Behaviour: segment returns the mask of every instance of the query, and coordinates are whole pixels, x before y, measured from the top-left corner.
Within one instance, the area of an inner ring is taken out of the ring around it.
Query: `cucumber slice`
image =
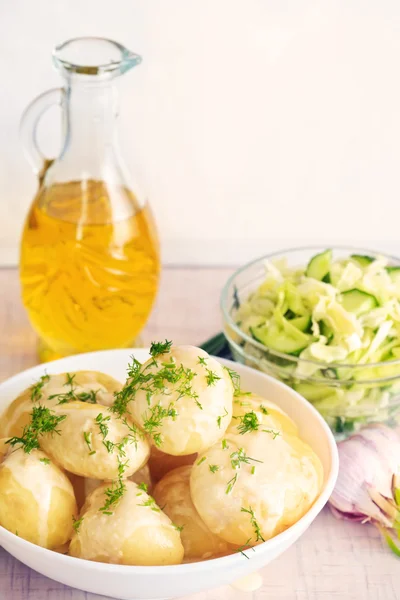
[[[312,257],[307,267],[306,272],[306,276],[322,281],[329,273],[332,259],[332,251],[329,249]]]
[[[400,284],[400,266],[387,266],[386,269],[393,283],[398,284]]]
[[[265,325],[258,327],[250,328],[250,331],[254,339],[271,349],[287,354],[298,354],[310,344],[313,340],[312,336],[309,335],[302,332],[295,327],[292,329],[298,333],[291,335],[288,332],[280,328],[275,324],[270,325]]]
[[[322,400],[332,395],[333,391],[331,387],[318,384],[314,384],[305,382],[301,382],[294,385],[294,389],[309,401],[313,403],[314,402]]]
[[[298,329],[303,332],[309,332],[311,328],[312,322],[311,316],[305,316],[294,318],[290,320],[290,324],[294,326]]]
[[[325,321],[320,321],[319,323],[320,333],[328,339],[328,343],[332,340],[334,336],[334,332],[333,331]]]
[[[354,254],[350,256],[354,261],[358,263],[358,265],[362,267],[366,267],[370,264],[375,260],[373,257],[366,255],[362,255]]]
[[[374,295],[368,294],[368,293],[358,289],[354,289],[343,292],[341,302],[344,309],[358,316],[370,311],[374,308],[378,306],[378,302]]]

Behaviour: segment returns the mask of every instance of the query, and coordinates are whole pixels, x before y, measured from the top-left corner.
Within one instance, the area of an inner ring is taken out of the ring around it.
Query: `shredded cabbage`
[[[235,316],[237,324],[244,332],[271,349],[282,353],[287,340],[287,354],[297,357],[286,363],[277,361],[271,367],[274,374],[284,379],[314,403],[331,424],[343,423],[347,420],[363,422],[367,410],[374,419],[388,418],[391,394],[400,390],[400,367],[396,365],[384,365],[386,361],[400,359],[400,268],[391,267],[385,257],[370,258],[350,256],[331,261],[329,275],[320,280],[307,275],[307,268],[289,267],[286,260],[268,261],[265,266],[265,280],[237,310]],[[399,380],[389,384],[379,383],[379,379],[398,376]],[[373,363],[383,363],[382,365],[367,367]],[[320,385],[323,378],[330,380]],[[336,369],[327,368],[332,363]],[[272,352],[269,359],[273,363]]]

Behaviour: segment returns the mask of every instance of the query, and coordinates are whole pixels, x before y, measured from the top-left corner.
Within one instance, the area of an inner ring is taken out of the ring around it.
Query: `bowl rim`
[[[318,366],[319,369],[333,369],[337,368],[346,369],[368,369],[378,367],[400,365],[400,358],[389,361],[383,361],[372,363],[363,364],[351,363],[341,363],[327,362],[310,359],[301,358],[294,355],[281,352],[264,345],[248,335],[244,331],[240,329],[232,318],[228,310],[228,294],[229,290],[232,285],[237,289],[234,282],[238,276],[258,263],[264,263],[274,258],[283,257],[295,252],[303,251],[332,250],[349,250],[355,253],[367,253],[377,258],[382,257],[400,263],[400,258],[395,256],[369,249],[357,247],[336,245],[324,246],[316,245],[314,246],[303,246],[287,248],[264,255],[248,262],[236,270],[227,280],[222,290],[220,298],[220,308],[226,324],[238,335],[253,346],[263,351],[267,351],[278,358],[284,359],[293,363],[293,364],[302,363]],[[375,379],[358,380],[356,384],[370,383],[374,383],[398,380],[400,376],[392,376]]]
[[[197,573],[210,570],[214,565],[222,568],[228,566],[234,567],[237,561],[244,560],[240,552],[212,559],[175,565],[155,566],[141,566],[113,564],[97,562],[65,555],[42,547],[21,538],[0,525],[0,549],[2,536],[9,539],[12,543],[24,548],[41,556],[44,561],[48,558],[58,561],[60,565],[73,566],[111,573],[152,576],[171,575],[181,575],[185,573]],[[277,386],[289,391],[297,400],[301,404],[315,416],[325,434],[328,444],[331,465],[322,490],[318,497],[306,513],[295,523],[287,529],[268,540],[248,550],[259,555],[267,551],[272,551],[293,537],[297,538],[302,534],[304,522],[311,524],[326,504],[334,488],[338,476],[339,466],[339,456],[337,446],[331,430],[317,410],[304,398],[297,392],[282,382],[273,377],[240,363],[240,368],[250,373],[255,372],[259,376],[269,379]],[[131,348],[127,349],[108,350],[86,353],[51,361],[51,367],[60,365],[72,358],[77,360],[115,353],[130,356],[136,352],[148,352],[148,348]],[[18,373],[0,383],[0,395],[3,388],[14,384],[21,376],[36,375],[40,367],[46,367],[42,363]],[[213,358],[233,368],[239,363],[218,357]]]

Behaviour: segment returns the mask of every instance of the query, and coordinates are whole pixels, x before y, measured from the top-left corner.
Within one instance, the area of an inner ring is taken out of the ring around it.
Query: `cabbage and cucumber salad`
[[[236,309],[235,320],[240,329],[273,352],[264,354],[274,374],[282,378],[316,406],[333,428],[339,432],[354,429],[368,421],[387,420],[394,409],[393,396],[400,392],[400,363],[392,363],[400,358],[400,266],[390,266],[388,259],[354,254],[344,258],[334,259],[330,249],[311,257],[309,264],[299,268],[289,267],[285,258],[265,263],[265,281]],[[281,354],[299,358],[285,361]],[[244,351],[249,352],[251,344],[246,343]]]

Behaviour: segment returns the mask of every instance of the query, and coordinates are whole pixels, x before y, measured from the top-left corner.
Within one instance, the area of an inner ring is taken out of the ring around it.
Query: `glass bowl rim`
[[[220,308],[226,324],[238,335],[253,346],[265,352],[267,350],[270,354],[282,359],[290,361],[294,364],[303,363],[318,366],[319,369],[339,368],[350,369],[361,369],[400,365],[400,358],[389,361],[383,361],[372,363],[361,364],[355,363],[342,363],[326,362],[310,359],[306,359],[302,358],[275,350],[264,345],[248,335],[244,331],[239,328],[232,318],[227,308],[228,300],[228,292],[230,287],[235,285],[235,280],[238,276],[257,264],[279,257],[283,258],[288,255],[295,252],[324,250],[325,249],[350,251],[354,254],[366,254],[377,257],[382,257],[400,263],[400,258],[395,256],[374,250],[354,246],[330,245],[315,245],[311,246],[302,246],[287,248],[269,253],[244,264],[243,266],[235,270],[233,274],[227,280],[222,290],[220,298]],[[388,378],[383,377],[378,380],[383,381],[389,379],[393,379],[393,376]],[[400,376],[395,376],[396,380]],[[359,383],[363,383],[360,379]]]

